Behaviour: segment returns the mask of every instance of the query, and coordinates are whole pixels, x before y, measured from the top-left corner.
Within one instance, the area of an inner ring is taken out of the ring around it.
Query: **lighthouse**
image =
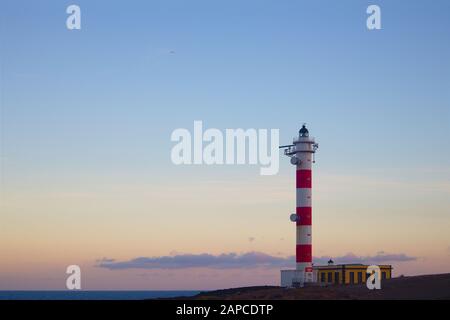
[[[304,123],[302,127],[299,131],[298,136],[293,138],[293,144],[289,145],[280,146],[286,156],[290,157],[290,163],[296,167],[296,212],[290,215],[291,221],[295,223],[296,233],[296,270],[282,270],[281,275],[281,286],[303,286],[304,283],[315,282],[316,280],[313,274],[312,259],[312,165],[314,162],[314,155],[318,147],[318,145],[313,138],[309,136],[309,132]]]

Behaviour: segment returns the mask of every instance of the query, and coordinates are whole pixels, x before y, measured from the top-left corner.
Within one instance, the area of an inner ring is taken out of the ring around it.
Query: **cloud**
[[[220,269],[241,268],[264,267],[278,267],[287,266],[293,263],[293,257],[286,258],[273,256],[259,252],[249,252],[244,254],[230,253],[226,253],[218,255],[206,254],[180,254],[171,256],[149,257],[140,257],[125,261],[115,261],[111,259],[99,261],[98,266],[112,270],[119,269],[171,269],[194,268],[213,268]]]
[[[116,261],[115,259],[106,258],[102,258],[95,261],[98,263],[112,263]]]
[[[283,257],[274,256],[260,252],[248,252],[243,254],[231,253],[225,253],[217,255],[207,254],[177,254],[169,256],[149,257],[140,257],[125,261],[117,261],[113,259],[101,259],[97,261],[97,266],[111,270],[132,269],[174,269],[197,268],[225,269],[242,268],[255,268],[259,267],[270,268],[293,267],[295,263],[295,256]],[[332,258],[336,264],[356,263],[369,264],[375,264],[395,262],[412,261],[418,259],[415,257],[411,257],[404,254],[387,254],[383,252],[379,252],[374,256],[357,256],[351,253],[345,255]],[[330,258],[329,256],[321,256],[313,259],[315,265],[322,265],[326,264]]]

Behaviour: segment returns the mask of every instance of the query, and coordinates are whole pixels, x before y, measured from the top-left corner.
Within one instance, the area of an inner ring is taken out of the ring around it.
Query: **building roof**
[[[370,266],[367,264],[353,263],[355,264],[341,264],[329,265],[325,265],[313,266],[313,268],[320,268],[329,269],[347,267],[361,267],[366,268]],[[392,268],[392,265],[377,265],[381,268],[385,268],[387,267]]]

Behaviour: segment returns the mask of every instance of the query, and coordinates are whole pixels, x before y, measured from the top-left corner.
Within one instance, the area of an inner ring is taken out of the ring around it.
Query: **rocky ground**
[[[351,285],[341,286],[337,285],[323,286],[312,286],[296,289],[290,288],[290,289],[272,286],[250,287],[237,288],[205,292],[199,294],[189,299],[204,300],[228,299],[243,300],[295,300],[300,299],[304,300],[319,299],[450,299],[450,274],[427,275],[395,278],[383,281],[381,290],[368,290],[365,284],[361,285]]]

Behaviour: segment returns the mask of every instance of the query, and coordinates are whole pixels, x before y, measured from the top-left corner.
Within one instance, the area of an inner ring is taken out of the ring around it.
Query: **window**
[[[335,272],[335,283],[338,284],[339,284],[339,272]]]
[[[358,283],[362,283],[362,272],[358,272]]]
[[[332,283],[332,272],[330,272],[328,273],[328,277],[327,281],[328,283]]]
[[[321,274],[321,282],[325,282],[325,274],[323,271]]]
[[[355,282],[355,276],[354,272],[351,272],[349,273],[350,277],[350,284],[354,284]]]

